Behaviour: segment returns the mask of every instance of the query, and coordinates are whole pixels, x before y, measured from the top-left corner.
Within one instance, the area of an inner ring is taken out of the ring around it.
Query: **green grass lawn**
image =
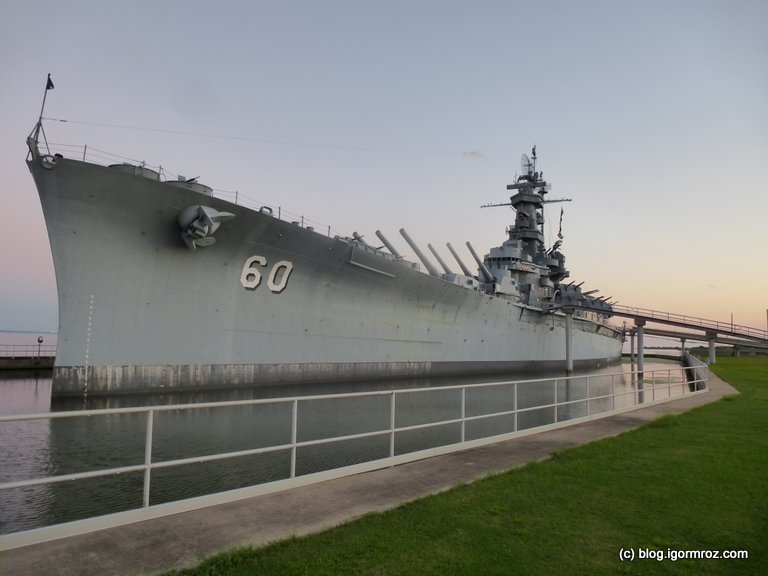
[[[370,515],[318,535],[288,540],[260,549],[242,549],[210,559],[194,570],[170,573],[189,575],[310,575],[497,574],[767,574],[768,566],[768,357],[744,358],[719,358],[713,371],[743,393],[677,416],[667,416],[622,435],[560,452],[548,461],[535,463],[405,505],[386,513]],[[639,559],[641,549],[657,552],[696,550],[747,550],[749,559]],[[634,551],[635,561],[619,561],[621,549]]]

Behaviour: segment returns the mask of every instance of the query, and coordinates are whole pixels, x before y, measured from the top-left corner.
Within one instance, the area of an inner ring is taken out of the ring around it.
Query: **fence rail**
[[[360,472],[362,464],[341,467],[323,474],[297,473],[297,459],[301,448],[324,445],[365,438],[389,437],[388,456],[364,462],[364,470],[370,470],[493,442],[620,412],[705,391],[707,376],[682,367],[667,370],[517,381],[511,381],[422,388],[204,403],[72,411],[0,416],[0,423],[109,416],[129,414],[145,414],[144,463],[48,477],[22,479],[0,484],[0,491],[143,471],[142,509],[159,508],[169,503],[150,505],[153,471],[177,466],[284,451],[290,453],[290,468],[286,479],[266,482],[269,486],[260,493],[279,490],[294,485],[299,476],[307,476],[310,481]],[[170,411],[190,411],[276,404],[285,404],[290,407],[286,412],[290,422],[290,441],[248,449],[157,461],[153,460],[154,426],[157,414]],[[366,431],[304,439],[299,438],[301,406],[314,402],[335,402],[364,397],[383,397],[386,401],[388,426]],[[432,420],[428,415],[418,422],[408,421],[414,414],[401,417],[401,410],[409,398],[421,394],[431,401],[425,412],[436,403],[445,402],[447,395],[458,400],[457,409],[449,417]],[[442,426],[460,427],[459,440],[449,439],[427,449],[421,448],[409,452],[397,441],[409,432],[438,428]],[[511,387],[511,397],[504,395],[508,404],[501,409],[479,410],[475,401],[490,390],[502,386]],[[0,550],[30,543],[25,534],[39,542],[49,538],[44,532],[52,526],[0,537]],[[477,434],[477,429],[469,429],[475,423],[500,418],[512,419],[504,433]],[[548,401],[527,407],[518,396],[519,387],[535,385]],[[533,413],[544,414],[552,421],[539,425],[524,421]],[[192,508],[210,505],[205,497],[197,497]],[[232,499],[254,495],[234,489]]]
[[[57,349],[57,345],[19,344],[0,344],[0,357],[5,358],[51,358],[55,357]]]

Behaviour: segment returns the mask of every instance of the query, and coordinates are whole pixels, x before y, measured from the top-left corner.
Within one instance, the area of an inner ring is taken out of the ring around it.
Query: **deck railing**
[[[107,165],[127,162],[133,165],[148,168],[158,173],[168,181],[174,181],[178,176],[162,166],[111,153],[107,151],[85,145],[77,145],[62,143],[46,143],[45,148],[48,153],[58,152],[69,158],[101,165]],[[346,234],[333,230],[331,226],[317,222],[301,214],[292,212],[284,207],[260,200],[236,190],[232,191],[213,188],[213,196],[240,206],[255,210],[265,208],[269,210],[271,214],[281,220],[298,223],[301,227],[311,228],[328,236],[337,235],[345,238]],[[45,146],[41,142],[41,149]]]
[[[142,509],[109,515],[108,525],[115,525],[201,507],[356,473],[383,468],[436,455],[478,446],[630,410],[646,405],[706,391],[706,376],[678,367],[643,373],[624,373],[423,388],[192,404],[91,410],[0,416],[0,423],[49,419],[93,418],[129,414],[143,414],[145,419],[144,457],[141,463],[83,472],[0,483],[0,490],[16,489],[135,472],[143,472]],[[191,411],[272,404],[284,404],[290,407],[285,413],[290,420],[290,440],[279,444],[248,449],[159,461],[153,459],[155,416],[166,411]],[[222,493],[150,506],[153,470],[241,457],[287,451],[290,464],[284,479]],[[381,405],[386,405],[388,426],[335,436],[299,439],[301,407],[316,402],[334,403],[362,397],[381,397]],[[388,438],[389,449],[386,457],[320,472],[297,472],[300,450],[304,448],[372,437]],[[0,550],[72,534],[85,532],[106,526],[103,518],[94,525],[88,519],[0,536]],[[410,452],[400,441],[407,433],[452,426],[453,434],[431,446],[420,445]],[[518,397],[519,387],[535,385],[548,399],[545,403],[529,406]],[[497,387],[507,387],[502,402],[491,403],[498,409],[478,410],[478,400]],[[417,400],[426,415],[422,421],[413,421],[413,413],[402,418],[400,409],[415,395],[422,395]],[[430,414],[435,402],[445,402],[448,396],[456,402],[450,417],[431,420]]]

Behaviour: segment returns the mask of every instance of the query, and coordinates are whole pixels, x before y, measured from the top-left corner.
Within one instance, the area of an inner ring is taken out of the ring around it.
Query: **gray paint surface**
[[[563,365],[565,351],[564,318],[557,314],[546,314],[509,299],[472,290],[425,273],[352,239],[331,238],[275,217],[164,182],[92,164],[59,158],[50,170],[37,157],[27,162],[39,191],[53,253],[59,296],[59,346],[54,375],[54,395],[116,393],[151,389],[244,386],[262,383],[372,378],[514,370]],[[584,320],[575,319],[574,358],[577,366],[604,363],[620,357],[621,341],[615,331]],[[197,204],[235,215],[215,232],[216,244],[190,250],[180,236],[178,213]],[[253,268],[244,277],[244,267],[250,258]]]

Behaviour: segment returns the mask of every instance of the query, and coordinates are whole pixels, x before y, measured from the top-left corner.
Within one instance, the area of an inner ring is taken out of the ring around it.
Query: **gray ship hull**
[[[207,195],[94,164],[59,158],[51,168],[35,157],[28,164],[39,192],[53,254],[59,297],[59,345],[54,372],[53,394],[60,396],[248,386],[265,383],[350,380],[549,369],[565,367],[565,317],[550,314],[430,276],[349,239],[331,238],[296,224]],[[574,366],[604,365],[620,358],[621,334],[606,326],[575,317],[573,335]],[[190,251],[179,236],[178,214],[196,204],[235,215],[216,230],[216,244]]]

